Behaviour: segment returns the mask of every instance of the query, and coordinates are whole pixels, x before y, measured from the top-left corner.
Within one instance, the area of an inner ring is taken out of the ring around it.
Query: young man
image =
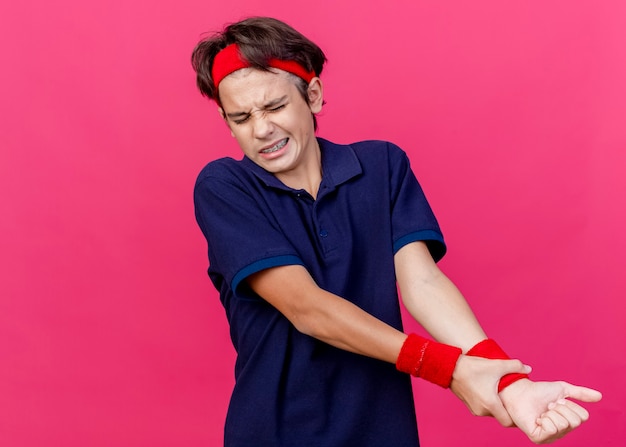
[[[588,418],[587,411],[567,397],[590,402],[600,400],[599,392],[561,382],[531,382],[526,375],[530,368],[508,358],[493,340],[488,339],[459,291],[435,265],[446,251],[442,233],[402,150],[390,143],[373,140],[341,146],[316,137],[316,115],[323,106],[323,84],[319,77],[326,59],[321,49],[285,23],[268,18],[251,18],[230,26],[198,44],[191,58],[201,93],[216,101],[221,115],[245,155],[242,160],[220,159],[208,164],[199,175],[195,189],[196,218],[208,242],[211,279],[218,290],[230,324],[232,339],[237,352],[236,379],[225,427],[226,446],[419,446],[409,373],[451,389],[475,415],[493,415],[502,425],[517,425],[535,442],[549,442],[566,434]],[[403,333],[396,280],[406,309],[438,342]]]

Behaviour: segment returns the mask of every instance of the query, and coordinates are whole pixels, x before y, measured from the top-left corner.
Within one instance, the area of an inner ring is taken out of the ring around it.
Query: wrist
[[[513,402],[526,392],[527,385],[531,383],[531,380],[527,378],[521,378],[500,391],[499,392],[499,396],[502,401],[506,406],[509,402]]]
[[[494,340],[490,339],[486,339],[478,343],[467,352],[466,355],[476,356],[491,359],[501,359],[508,360],[510,358]],[[501,392],[514,383],[520,380],[528,378],[528,374],[512,373],[504,376],[500,379],[498,387],[498,392]]]

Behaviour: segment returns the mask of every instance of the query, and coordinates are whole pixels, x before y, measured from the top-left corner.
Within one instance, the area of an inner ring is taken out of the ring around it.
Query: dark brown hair
[[[238,44],[242,56],[252,67],[260,70],[269,71],[269,59],[292,60],[297,62],[308,71],[313,71],[317,76],[321,75],[326,58],[321,49],[314,43],[290,26],[283,22],[273,18],[265,17],[252,17],[226,26],[223,31],[212,35],[200,41],[193,51],[191,61],[197,76],[196,82],[201,94],[220,103],[217,89],[212,78],[212,69],[215,56],[225,47],[234,43]],[[300,79],[297,86],[300,93],[308,104],[308,86],[304,80]]]

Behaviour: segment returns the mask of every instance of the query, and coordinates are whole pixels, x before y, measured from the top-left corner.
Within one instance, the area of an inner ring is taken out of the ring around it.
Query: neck
[[[307,191],[313,198],[317,197],[322,178],[321,151],[317,140],[314,140],[314,146],[307,152],[307,156],[303,163],[301,163],[298,169],[286,172],[276,174],[276,177],[284,184],[292,189],[303,190]]]

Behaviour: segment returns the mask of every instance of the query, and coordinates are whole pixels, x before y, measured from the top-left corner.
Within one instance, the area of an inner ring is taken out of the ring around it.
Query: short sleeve
[[[405,153],[398,147],[390,144],[390,163],[392,228],[394,253],[407,244],[417,241],[425,241],[434,260],[438,261],[445,255],[446,247],[443,236],[435,216],[416,177],[411,169],[409,160]]]
[[[222,288],[217,282],[225,281],[236,294],[238,285],[247,277],[252,274],[268,268],[285,265],[303,264],[294,247],[288,242],[277,224],[271,221],[275,218],[255,198],[246,184],[206,175],[197,181],[194,191],[194,202],[196,219],[208,243],[209,259],[210,264],[209,273],[217,288]]]

